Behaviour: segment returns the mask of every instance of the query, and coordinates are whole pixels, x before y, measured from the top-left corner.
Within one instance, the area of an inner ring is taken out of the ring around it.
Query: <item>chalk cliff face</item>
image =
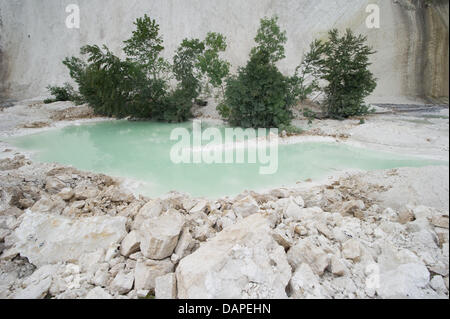
[[[45,86],[60,84],[69,79],[68,73],[61,61],[65,56],[78,55],[80,46],[87,44],[107,44],[116,54],[121,55],[122,41],[130,36],[134,19],[147,13],[160,23],[165,42],[165,55],[169,58],[184,37],[204,37],[208,31],[217,31],[226,35],[229,43],[227,57],[234,67],[242,65],[246,62],[261,17],[277,14],[280,18],[280,23],[288,31],[287,58],[279,64],[283,72],[291,74],[314,38],[325,38],[327,30],[333,27],[341,29],[350,28],[356,32],[367,35],[369,42],[378,53],[374,56],[372,69],[379,81],[377,88],[369,100],[378,102],[387,101],[404,101],[422,98],[439,101],[448,100],[449,61],[448,52],[448,21],[449,7],[448,0],[433,0],[429,6],[425,0],[248,0],[126,0],[48,0],[44,1],[26,0],[0,0],[0,98],[28,98],[46,94]],[[68,14],[64,10],[69,3],[77,3],[81,11],[81,29],[66,29],[65,21]],[[380,29],[367,29],[367,4],[379,4],[381,23]]]

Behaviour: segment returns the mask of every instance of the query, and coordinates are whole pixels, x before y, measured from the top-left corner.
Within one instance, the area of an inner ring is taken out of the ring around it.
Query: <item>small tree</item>
[[[289,81],[276,67],[275,63],[284,58],[284,45],[287,41],[286,32],[281,30],[277,23],[278,17],[261,19],[261,24],[255,39],[257,46],[253,48],[250,54],[250,59],[245,67],[239,69],[237,76],[233,76],[228,79],[224,102],[218,108],[219,112],[232,125],[246,127],[279,127],[290,124],[292,117],[292,113],[290,109],[292,101],[289,97]]]
[[[232,125],[244,127],[275,127],[295,131],[290,125],[293,117],[292,108],[297,102],[305,99],[318,87],[315,79],[308,81],[309,75],[314,75],[315,69],[311,64],[317,54],[316,50],[309,54],[297,68],[295,74],[290,77],[284,75],[278,70],[276,63],[286,57],[284,46],[287,41],[286,32],[279,27],[277,17],[262,19],[259,29],[255,38],[256,45],[251,51],[249,60],[246,66],[239,69],[237,76],[228,77],[224,101],[218,105],[218,109],[221,115]]]
[[[355,36],[349,28],[342,37],[335,28],[334,30],[329,31],[329,39],[325,42],[315,41],[314,46],[315,53],[311,56],[313,56],[312,64],[318,72],[317,73],[320,78],[327,81],[327,84],[323,90],[326,96],[323,105],[323,109],[326,116],[337,119],[347,118],[353,116],[369,114],[369,107],[365,104],[364,99],[373,92],[376,87],[376,80],[369,69],[370,64],[369,59],[370,55],[376,53],[366,43],[367,38],[361,35]]]
[[[136,28],[132,33],[132,37],[124,42],[125,46],[124,51],[128,57],[128,59],[140,65],[147,71],[148,75],[155,79],[163,75],[162,73],[168,72],[169,65],[160,55],[164,49],[163,40],[159,33],[160,28],[156,21],[151,19],[150,17],[145,14],[143,18],[138,18],[134,24]]]

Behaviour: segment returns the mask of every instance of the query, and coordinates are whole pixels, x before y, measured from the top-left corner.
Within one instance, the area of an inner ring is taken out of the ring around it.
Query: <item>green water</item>
[[[159,196],[173,190],[189,193],[194,196],[215,197],[237,194],[245,190],[263,190],[275,187],[288,186],[310,178],[316,180],[338,171],[349,168],[368,170],[386,169],[401,167],[416,167],[432,165],[449,165],[447,162],[407,158],[403,156],[357,148],[334,143],[305,143],[279,146],[279,168],[275,175],[259,175],[260,164],[174,164],[170,159],[170,150],[177,141],[170,141],[171,130],[181,125],[164,124],[148,122],[109,121],[100,123],[66,127],[26,136],[13,138],[6,141],[24,150],[33,151],[33,159],[42,162],[55,162],[66,165],[71,165],[82,170],[103,173],[113,176],[124,177],[145,183],[139,187],[140,192],[151,197]],[[192,123],[186,123],[181,126],[192,130]]]

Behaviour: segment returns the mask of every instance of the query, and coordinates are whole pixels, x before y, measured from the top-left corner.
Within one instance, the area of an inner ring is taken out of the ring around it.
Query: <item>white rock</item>
[[[295,221],[299,221],[303,219],[304,217],[302,208],[292,200],[290,200],[290,201],[286,208],[284,212],[284,217],[293,219]]]
[[[193,239],[190,233],[189,228],[184,228],[178,241],[178,243],[175,249],[174,253],[181,259],[188,255],[190,253],[192,244],[193,244]]]
[[[325,223],[323,223],[319,222],[315,224],[315,226],[318,232],[323,235],[327,238],[331,240],[335,238],[334,237],[333,233],[328,227]]]
[[[114,259],[119,255],[119,245],[117,244],[113,244],[106,250],[105,257],[104,261],[106,262],[110,262]]]
[[[287,198],[289,195],[289,191],[287,189],[283,189],[281,188],[279,189],[274,189],[269,192],[270,195],[275,197],[278,198]]]
[[[295,212],[293,212],[285,214],[285,216],[288,216],[293,219],[299,221],[303,221],[309,219],[316,219],[319,215],[323,213],[323,210],[319,207],[310,207],[306,208],[300,208],[300,210],[295,209]],[[290,208],[294,207],[296,206],[290,206],[292,207]]]
[[[99,249],[94,252],[90,253],[87,253],[80,257],[78,265],[79,264],[80,265],[83,270],[83,271],[94,274],[98,269],[101,264],[104,260],[105,254],[105,250],[103,249]]]
[[[449,216],[446,216],[443,215],[439,216],[433,216],[431,222],[434,226],[442,228],[449,229]]]
[[[449,243],[445,243],[444,245],[443,243],[442,250],[442,255],[446,258],[447,258],[448,261],[449,257]]]
[[[52,194],[56,194],[66,187],[66,184],[54,177],[47,177],[46,181],[45,182],[45,188],[48,193]]]
[[[59,215],[63,211],[66,206],[66,202],[62,199],[61,198],[56,196],[57,197],[43,197],[31,207],[31,211],[37,213],[43,213]]]
[[[448,292],[444,279],[442,276],[436,275],[438,276],[434,276],[430,282],[430,286],[438,293],[440,294],[444,294]]]
[[[382,216],[386,217],[388,220],[393,221],[399,221],[399,216],[398,212],[397,212],[391,208],[387,208],[382,212]]]
[[[181,260],[176,272],[177,278],[178,298],[187,298],[191,299],[204,298],[214,299],[219,298],[287,298],[285,290],[291,276],[291,269],[287,261],[284,249],[275,242],[270,234],[269,222],[260,214],[255,214],[224,230],[208,242],[204,243],[196,252]]]
[[[438,216],[447,215],[447,217],[449,213],[445,214],[437,209],[425,206],[417,206],[415,207],[409,207],[410,209],[413,213],[416,219],[423,219],[432,220],[434,216],[435,217]]]
[[[205,200],[200,200],[194,207],[190,209],[190,213],[193,214],[202,212],[206,209],[208,202]]]
[[[100,287],[96,287],[91,290],[90,290],[85,299],[91,299],[102,300],[113,299],[113,297],[104,289]]]
[[[148,290],[138,290],[136,293],[138,298],[142,298],[142,299],[147,297],[149,295],[150,291]]]
[[[280,245],[287,250],[288,249],[293,245],[293,243],[292,239],[288,237],[286,233],[281,229],[276,228],[272,233],[274,240]]]
[[[246,197],[238,201],[233,204],[232,208],[236,215],[245,218],[251,215],[255,214],[259,212],[259,206],[258,204],[253,197],[249,196]]]
[[[415,217],[413,212],[410,210],[406,208],[403,209],[398,212],[398,222],[402,224],[406,224],[414,220]]]
[[[298,267],[290,281],[289,286],[291,293],[291,297],[298,299],[324,299],[324,293],[322,288],[319,282],[319,278],[312,270],[308,264],[304,263]]]
[[[74,191],[70,188],[63,188],[58,194],[58,196],[62,199],[66,201],[70,201],[75,195]]]
[[[51,286],[53,277],[57,271],[57,266],[53,265],[45,265],[36,270],[33,274],[24,280],[23,284],[24,288],[20,290],[14,295],[14,299],[43,299],[47,294]]]
[[[346,216],[354,216],[359,212],[360,212],[365,209],[365,205],[363,201],[359,200],[353,200],[351,201],[345,202],[342,206],[339,212],[341,215]]]
[[[89,198],[93,198],[97,196],[99,192],[99,191],[95,186],[91,185],[79,185],[74,188],[75,198],[77,200],[85,200]]]
[[[325,270],[329,266],[330,257],[319,247],[313,243],[311,239],[307,238],[299,241],[298,243],[289,250],[287,255],[289,262],[296,270],[301,264],[305,263],[309,265],[316,275],[323,275]]]
[[[175,299],[177,296],[177,294],[176,277],[174,273],[170,273],[170,274],[156,278],[155,283],[155,295],[156,299]]]
[[[128,206],[119,212],[119,216],[123,216],[129,218],[134,218],[139,212],[143,205],[142,201],[133,201],[133,202],[128,205]]]
[[[141,208],[140,209],[138,213],[135,217],[133,224],[133,229],[138,230],[140,229],[141,225],[143,225],[145,221],[151,219],[159,217],[161,215],[163,208],[162,202],[159,200],[153,200],[151,201],[150,201]]]
[[[411,251],[406,249],[399,250],[388,241],[386,241],[381,243],[381,253],[378,257],[378,262],[383,271],[395,270],[399,266],[403,264],[416,264],[421,262],[417,255]]]
[[[101,216],[82,218],[69,218],[45,214],[26,212],[23,221],[14,234],[17,239],[16,248],[22,257],[27,257],[30,262],[37,266],[60,262],[69,262],[78,260],[85,254],[97,251],[99,249],[106,249],[112,245],[121,241],[126,234],[125,224],[127,220],[123,217],[117,217]]]
[[[26,288],[21,290],[14,295],[14,299],[44,299],[47,294],[49,290],[52,283],[52,278],[48,278],[44,279],[37,283],[29,286]]]
[[[160,277],[172,272],[174,270],[174,266],[169,260],[157,261],[148,260],[144,261],[137,262],[134,275],[135,279],[135,290],[143,290],[154,291],[156,283],[155,282],[156,278]]]
[[[443,245],[449,242],[449,231],[448,229],[436,228],[435,227],[435,232],[439,242],[439,246],[443,247]]]
[[[414,299],[419,298],[423,298],[425,295],[422,289],[428,285],[430,278],[430,274],[426,267],[422,264],[403,264],[396,268],[396,269],[381,273],[380,281],[377,290],[377,294],[382,298],[386,299],[409,298]]]
[[[344,264],[338,257],[334,256],[332,256],[330,263],[331,272],[335,275],[338,276],[342,276],[346,274],[347,270],[347,269]]]
[[[140,247],[139,235],[137,231],[133,230],[125,237],[121,244],[120,251],[121,254],[126,257],[129,257],[130,255],[139,251]]]
[[[134,276],[132,272],[126,272],[122,269],[115,277],[111,284],[111,289],[119,294],[123,295],[126,294],[132,290],[134,281]]]
[[[145,221],[139,232],[140,248],[144,256],[150,259],[161,260],[171,256],[177,245],[179,236],[185,221],[184,220],[184,216],[178,213],[168,213],[156,218]]]
[[[358,261],[361,256],[361,250],[360,243],[358,240],[354,239],[350,239],[343,244],[342,249],[342,254],[344,258],[349,259],[354,261]]]
[[[111,201],[116,203],[121,202],[126,202],[130,203],[135,200],[134,196],[132,194],[128,194],[122,191],[119,187],[112,185],[107,188],[107,189],[103,191],[101,195],[105,198],[109,199]]]
[[[0,229],[0,242],[3,242],[5,238],[6,237],[10,234],[10,230],[4,229]]]
[[[93,278],[92,281],[94,285],[102,287],[106,287],[108,284],[111,278],[109,272],[108,274],[109,265],[105,263],[106,267],[100,267],[100,269],[95,273]]]
[[[188,212],[196,205],[196,201],[191,198],[184,198],[182,201],[182,208],[187,212]]]

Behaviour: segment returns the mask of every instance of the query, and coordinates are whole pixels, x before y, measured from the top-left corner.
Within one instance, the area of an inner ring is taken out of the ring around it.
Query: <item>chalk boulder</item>
[[[183,215],[174,212],[170,212],[159,217],[147,220],[143,223],[139,232],[139,238],[141,251],[146,258],[157,260],[161,260],[171,256],[177,245],[180,234],[185,222]]]
[[[101,249],[107,249],[111,246],[120,242],[126,236],[126,218],[120,217],[101,216],[82,218],[70,218],[46,214],[27,212],[24,216],[23,220],[21,224],[14,233],[16,240],[15,248],[20,255],[27,258],[33,264],[37,266],[62,262],[68,262],[77,261],[83,256]]]
[[[268,221],[261,215],[255,214],[241,221],[235,225],[228,227],[208,242],[204,243],[196,252],[181,260],[176,272],[178,292],[178,298],[187,298],[192,299],[203,298],[210,299],[221,298],[225,299],[242,298],[286,298],[286,288],[291,276],[291,269],[289,265],[283,248],[272,237]]]

